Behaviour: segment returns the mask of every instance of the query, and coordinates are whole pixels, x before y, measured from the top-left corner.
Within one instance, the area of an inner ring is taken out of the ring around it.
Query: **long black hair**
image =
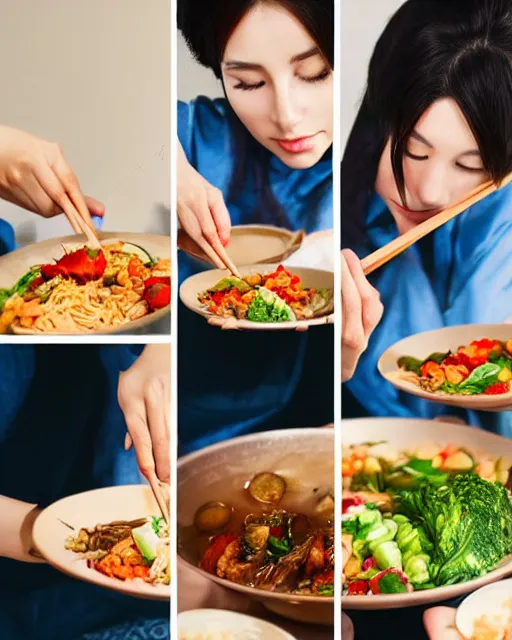
[[[178,27],[184,37],[193,56],[202,65],[212,70],[218,79],[222,79],[221,65],[227,42],[241,20],[253,7],[263,2],[281,6],[295,16],[299,20],[315,42],[330,67],[334,67],[334,0],[220,0],[216,3],[212,0],[178,0]],[[233,200],[241,193],[248,181],[252,181],[257,196],[252,222],[271,223],[290,228],[290,222],[283,208],[276,200],[272,192],[269,180],[271,153],[256,141],[247,131],[230,106],[228,113],[234,135],[234,147],[233,152],[236,159],[235,169],[229,189],[228,199]]]
[[[452,98],[462,111],[478,144],[484,167],[490,179],[498,182],[512,170],[512,0],[407,0],[391,19],[377,42],[369,66],[367,87],[344,152],[341,174],[342,245],[349,248],[365,244],[365,217],[368,200],[373,192],[379,161],[387,141],[391,139],[391,157],[393,172],[401,198],[405,202],[403,159],[408,139],[421,115],[438,99]]]

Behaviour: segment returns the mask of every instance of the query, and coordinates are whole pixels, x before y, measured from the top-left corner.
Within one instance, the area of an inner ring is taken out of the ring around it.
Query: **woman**
[[[202,246],[219,255],[229,240],[231,224],[263,223],[310,232],[332,227],[332,168],[331,164],[332,118],[333,0],[302,0],[273,2],[229,0],[217,4],[195,1],[179,2],[179,26],[195,57],[221,80],[226,98],[214,100],[200,97],[188,104],[179,103],[178,126],[180,153],[178,164],[178,213],[181,226]],[[187,451],[221,439],[258,429],[325,424],[332,421],[332,328],[323,327],[305,334],[286,332],[222,332],[180,305],[179,336],[181,357],[179,372],[179,415],[181,450]],[[180,282],[205,266],[182,254],[179,265]]]
[[[0,625],[4,640],[76,640],[83,638],[98,640],[125,637],[132,632],[142,639],[168,639],[168,606],[125,597],[69,578],[45,564],[41,564],[32,554],[32,524],[41,509],[65,496],[105,486],[141,483],[135,454],[124,447],[127,425],[137,448],[137,457],[146,473],[156,466],[162,480],[169,480],[168,439],[165,429],[169,399],[169,348],[165,345],[149,345],[143,348],[126,345],[1,345],[0,346],[0,526]],[[161,443],[161,454],[153,453],[151,442]],[[118,637],[111,629],[121,624]],[[165,449],[167,460],[161,458]]]
[[[474,188],[489,180],[499,183],[512,169],[512,7],[509,0],[409,0],[396,12],[379,39],[370,63],[367,90],[344,153],[342,173],[343,308],[343,416],[410,416],[430,418],[457,411],[401,393],[379,376],[376,367],[379,356],[399,339],[423,331],[467,323],[501,323],[512,316],[511,276],[512,272],[512,187],[508,186],[482,200],[365,279],[359,260],[463,197]],[[469,411],[456,412],[468,422],[512,437],[511,414],[479,414]]]
[[[140,470],[146,477],[155,471],[163,482],[169,482],[170,467],[169,452],[170,351],[165,345],[149,345],[144,348],[121,345],[98,346],[66,345],[1,345],[0,350],[0,562],[3,577],[0,581],[0,627],[5,640],[77,640],[81,638],[96,640],[123,638],[132,632],[141,638],[168,639],[168,606],[123,597],[68,578],[39,561],[32,554],[32,525],[41,509],[64,496],[99,487],[141,482]],[[83,196],[75,177],[57,146],[16,130],[0,127],[0,196],[46,218],[65,211],[73,225],[80,214],[85,223],[91,225],[90,215],[103,216],[103,204]],[[0,220],[0,254],[15,248],[14,231],[6,222]],[[134,451],[125,451],[133,441]]]

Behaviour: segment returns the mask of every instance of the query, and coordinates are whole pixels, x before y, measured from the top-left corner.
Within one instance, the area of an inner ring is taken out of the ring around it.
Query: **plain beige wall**
[[[188,101],[195,98],[199,95],[204,95],[213,98],[218,97],[223,95],[221,83],[216,78],[212,71],[202,66],[195,61],[191,55],[185,41],[180,32],[178,32],[178,41],[177,45],[178,53],[178,70],[177,89],[178,99],[184,101]]]
[[[170,169],[170,0],[1,0],[0,33],[0,58],[2,62],[2,86],[0,108],[0,122],[27,130],[39,136],[59,142],[76,173],[85,193],[104,201],[107,209],[104,229],[169,233]],[[18,241],[25,242],[68,233],[71,229],[63,216],[47,221],[0,201],[0,216],[15,225]]]
[[[341,98],[340,102],[341,112],[341,149],[343,149],[358,111],[360,101],[364,92],[369,61],[376,42],[392,14],[403,4],[404,0],[341,0]]]

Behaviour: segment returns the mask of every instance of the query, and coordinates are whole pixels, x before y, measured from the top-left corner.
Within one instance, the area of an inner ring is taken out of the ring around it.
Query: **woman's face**
[[[268,3],[260,3],[248,12],[240,22],[228,41],[222,63],[223,78],[228,100],[238,117],[255,139],[291,168],[301,169],[311,167],[317,163],[332,143],[332,71],[309,34],[294,16],[280,6]]]
[[[488,180],[475,139],[466,120],[456,102],[451,99],[441,99],[432,104],[419,119],[409,140],[403,162],[407,208],[403,207],[391,166],[390,140],[389,139],[380,160],[375,188],[377,192],[385,201],[398,226],[399,232],[403,233],[462,198],[470,191]]]

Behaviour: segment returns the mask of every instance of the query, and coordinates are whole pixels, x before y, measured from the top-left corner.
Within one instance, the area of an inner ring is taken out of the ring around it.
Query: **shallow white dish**
[[[509,619],[512,612],[512,606],[505,607],[507,602],[512,603],[512,579],[508,579],[488,585],[476,591],[466,598],[457,609],[456,618],[456,625],[458,630],[464,638],[470,639],[474,632],[474,623],[484,615],[495,616],[504,616],[505,619]]]
[[[178,640],[296,640],[294,636],[279,628],[275,625],[254,617],[232,611],[212,609],[198,609],[178,613]]]
[[[467,325],[453,326],[413,335],[399,341],[385,351],[378,361],[378,369],[382,376],[400,390],[433,402],[475,410],[507,411],[512,409],[512,392],[496,395],[476,395],[470,396],[428,392],[412,383],[398,378],[397,374],[400,370],[396,361],[403,356],[411,356],[418,359],[424,359],[434,352],[456,351],[459,346],[468,344],[475,340],[487,338],[505,341],[512,338],[512,328],[509,324]]]
[[[44,509],[35,522],[33,532],[34,543],[41,555],[57,569],[75,578],[113,590],[144,599],[163,600],[170,600],[170,585],[153,585],[140,580],[124,581],[108,577],[87,566],[87,562],[78,554],[64,548],[66,540],[73,533],[63,522],[73,527],[77,533],[82,527],[93,527],[99,524],[105,524],[118,520],[132,520],[161,514],[159,508],[149,487],[144,485],[127,485],[93,490],[64,498]]]

